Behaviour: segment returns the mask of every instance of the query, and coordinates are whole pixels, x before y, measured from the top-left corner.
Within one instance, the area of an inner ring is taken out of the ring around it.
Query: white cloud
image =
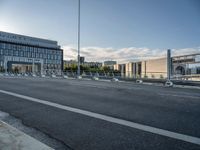
[[[86,61],[97,61],[102,62],[106,60],[115,60],[119,62],[117,63],[123,63],[127,62],[140,60],[157,58],[161,57],[165,57],[167,51],[162,49],[151,49],[144,47],[139,48],[135,47],[131,47],[118,49],[115,49],[111,47],[106,48],[98,47],[85,47],[81,48],[81,56],[84,56],[86,59]],[[61,47],[64,49],[64,58],[65,60],[76,59],[77,57],[77,50],[73,46],[67,45],[69,46],[65,46]],[[196,47],[198,48],[192,48],[176,49],[172,49],[172,55],[182,55],[187,54],[200,53],[200,47]]]

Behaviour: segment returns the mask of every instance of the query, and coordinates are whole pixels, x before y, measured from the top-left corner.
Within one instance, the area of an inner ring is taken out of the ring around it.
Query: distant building
[[[102,63],[98,62],[86,62],[84,61],[80,64],[87,67],[96,68],[101,68],[102,67]],[[63,64],[64,68],[63,68],[64,70],[67,66],[67,68],[74,66],[77,66],[78,62],[75,60],[64,60],[63,62],[64,66]]]
[[[158,59],[154,59],[143,61],[142,61],[141,65],[142,63],[141,70],[141,77],[152,78],[166,78],[167,76],[167,59],[165,58],[160,58]]]
[[[172,73],[175,75],[191,75],[200,74],[200,54],[192,54],[190,55],[176,56],[172,58],[173,67],[172,69]]]
[[[101,68],[102,67],[102,63],[100,62],[86,62],[82,65],[89,67],[96,68]]]
[[[126,70],[125,68],[126,72],[125,70],[125,76],[130,78],[135,77],[133,78],[140,77],[141,77],[141,62],[131,62],[126,64],[125,63]]]
[[[106,66],[113,70],[114,70],[114,65],[118,64],[117,63],[116,61],[104,61],[103,66]]]
[[[115,64],[114,66],[114,70],[119,71],[120,72],[122,77],[124,77],[126,72],[126,64]]]
[[[27,36],[10,33],[0,31],[0,71],[16,72],[20,73],[31,72],[36,72],[44,74],[49,73],[58,73],[60,74],[63,67],[63,51],[57,43],[57,41],[47,40],[48,39],[43,39]]]
[[[80,57],[80,64],[84,64],[85,61],[85,57]]]
[[[77,61],[75,60],[63,60],[63,69],[71,67],[74,65],[75,67],[77,65]]]
[[[167,58],[160,58],[156,59],[153,59],[135,62],[130,62],[125,64],[125,72],[124,69],[122,71],[120,64],[118,64],[114,65],[114,69],[119,71],[122,73],[126,72],[125,73],[125,77],[132,78],[142,77],[143,78],[167,78]],[[176,56],[172,57],[172,67],[171,65],[172,71],[172,77],[181,76],[191,76],[200,75],[200,54],[192,54],[190,55]]]

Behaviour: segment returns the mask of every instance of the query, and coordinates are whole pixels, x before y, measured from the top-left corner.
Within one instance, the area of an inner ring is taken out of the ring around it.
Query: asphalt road
[[[154,128],[190,136],[200,139],[200,90],[196,89],[176,88],[168,88],[160,86],[134,84],[132,83],[91,81],[81,80],[73,80],[38,78],[28,78],[0,77],[0,90],[6,91],[62,105],[80,109],[84,111],[88,111],[94,113],[119,119],[123,122],[127,121]],[[35,128],[65,143],[70,149],[79,150],[167,150],[200,150],[200,145],[173,138],[142,130],[137,128],[129,127],[125,125],[104,120],[71,111],[64,110],[57,107],[47,105],[32,101],[0,92],[0,110],[7,112],[16,117],[22,120],[24,124]]]

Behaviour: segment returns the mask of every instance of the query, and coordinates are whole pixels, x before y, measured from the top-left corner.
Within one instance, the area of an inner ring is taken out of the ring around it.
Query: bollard
[[[136,83],[142,84],[144,82],[141,80],[136,80]]]
[[[118,82],[120,80],[116,78],[112,78],[111,81],[114,82]]]
[[[173,87],[173,82],[169,80],[168,79],[165,83],[165,86],[168,87]]]
[[[68,79],[68,76],[66,75],[64,75],[63,78]]]
[[[96,80],[99,80],[99,78],[95,76],[91,79],[98,81]]]

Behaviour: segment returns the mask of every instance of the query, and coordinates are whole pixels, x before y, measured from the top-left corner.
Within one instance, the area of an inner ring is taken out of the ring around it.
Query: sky
[[[86,57],[86,60],[92,61],[116,60],[119,62],[123,62],[160,57],[166,55],[166,50],[171,48],[174,55],[178,55],[192,53],[200,52],[200,0],[81,0],[81,55]],[[77,55],[77,26],[78,4],[78,0],[0,0],[0,31],[4,31],[54,40],[58,41],[64,50],[64,59],[74,59]]]

